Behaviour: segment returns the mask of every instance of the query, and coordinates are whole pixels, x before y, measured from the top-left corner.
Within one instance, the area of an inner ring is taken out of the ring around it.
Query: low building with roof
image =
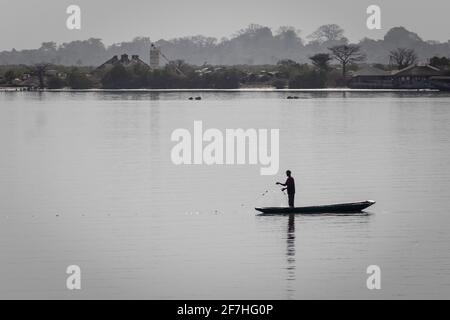
[[[391,72],[372,67],[365,67],[354,73],[348,84],[350,88],[365,89],[440,89],[436,87],[436,83],[433,79],[443,80],[440,78],[435,78],[443,76],[443,71],[430,65],[413,65],[401,70],[396,70]]]
[[[148,68],[150,68],[150,66],[145,62],[139,58],[139,55],[131,55],[131,60],[128,55],[129,54],[122,54],[120,58],[120,60],[117,55],[114,56],[110,59],[105,62],[96,69],[96,71],[101,70],[109,69],[116,65],[121,65],[125,67],[129,67],[133,66],[138,65]]]
[[[357,89],[388,89],[392,88],[393,84],[393,77],[391,73],[387,71],[377,68],[370,66],[366,66],[361,69],[353,73],[353,75],[349,82],[349,87]]]
[[[433,89],[433,85],[429,78],[439,76],[442,74],[441,70],[437,68],[430,65],[418,66],[419,65],[414,65],[398,71],[394,75],[394,79],[393,83],[395,88],[408,89]]]

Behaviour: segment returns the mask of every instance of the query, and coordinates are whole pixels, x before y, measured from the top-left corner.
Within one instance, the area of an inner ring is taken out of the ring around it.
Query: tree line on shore
[[[279,88],[310,88],[341,87],[346,85],[350,73],[365,64],[373,65],[386,71],[403,68],[417,63],[426,61],[442,69],[449,69],[449,60],[446,56],[450,50],[450,42],[423,41],[417,34],[400,27],[390,29],[382,40],[373,40],[365,38],[356,44],[351,44],[345,36],[342,28],[334,24],[328,24],[320,27],[308,37],[309,43],[301,38],[298,30],[292,27],[282,27],[274,34],[270,28],[258,25],[252,25],[239,31],[231,39],[222,39],[219,43],[217,39],[200,36],[180,38],[167,41],[162,39],[155,43],[172,61],[161,68],[154,70],[143,64],[125,66],[120,64],[107,68],[94,68],[113,56],[126,53],[143,57],[148,56],[151,43],[149,38],[137,38],[130,42],[124,42],[106,47],[99,38],[65,43],[59,46],[52,42],[43,43],[40,49],[19,51],[13,50],[0,52],[0,86],[22,86],[57,89],[66,87],[74,89],[105,88],[169,88],[209,88],[226,89],[257,86],[267,86]]]
[[[149,37],[137,37],[131,41],[121,42],[106,46],[101,39],[95,38],[74,41],[60,44],[50,41],[42,43],[41,48],[21,50],[14,49],[0,52],[0,65],[32,65],[38,63],[46,63],[67,66],[97,66],[113,56],[125,53],[142,57],[148,58],[151,43],[155,44],[172,60],[183,59],[187,64],[198,65],[208,64],[213,65],[273,65],[282,60],[288,59],[301,63],[308,63],[310,57],[317,53],[326,52],[329,47],[350,43],[343,29],[334,23],[321,26],[311,34],[304,37],[299,29],[289,26],[281,27],[275,31],[265,26],[252,24],[228,38],[219,39],[199,35],[165,40],[150,39]],[[402,27],[394,27],[387,32],[383,39],[376,40],[365,38],[355,43],[366,56],[367,63],[384,63],[389,57],[391,51],[399,47],[414,49],[422,63],[435,55],[444,56],[450,52],[450,41],[443,42],[424,40],[417,34]]]
[[[81,89],[101,88],[106,89],[143,89],[147,88],[156,89],[233,89],[243,87],[274,87],[278,89],[289,88],[295,89],[308,88],[346,87],[349,72],[358,70],[365,61],[366,56],[358,45],[346,44],[340,44],[329,48],[327,52],[315,54],[309,57],[309,63],[300,63],[290,59],[279,60],[276,65],[262,65],[256,66],[248,65],[222,66],[204,65],[200,67],[189,64],[181,60],[172,61],[160,69],[151,70],[146,64],[135,64],[127,66],[119,63],[105,68],[77,67],[69,67],[46,64],[39,64],[32,66],[0,66],[0,85],[13,86],[21,86],[21,82],[14,82],[18,79],[23,79],[25,75],[34,78],[36,83],[32,86],[39,88],[58,89],[64,88]],[[418,62],[417,53],[412,49],[398,48],[390,52],[389,63],[385,64],[375,64],[376,67],[386,71],[403,69]],[[430,59],[430,64],[444,70],[450,70],[450,58],[437,56]]]

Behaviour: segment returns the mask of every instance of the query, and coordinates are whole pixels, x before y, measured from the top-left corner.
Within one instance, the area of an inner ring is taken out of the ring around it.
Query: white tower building
[[[160,64],[160,51],[152,42],[150,50],[150,67],[152,70],[157,69],[159,68]]]

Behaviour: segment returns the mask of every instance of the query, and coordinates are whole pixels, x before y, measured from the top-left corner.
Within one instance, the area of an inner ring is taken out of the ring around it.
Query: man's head
[[[289,178],[291,176],[291,172],[292,171],[288,170],[287,169],[286,174]]]

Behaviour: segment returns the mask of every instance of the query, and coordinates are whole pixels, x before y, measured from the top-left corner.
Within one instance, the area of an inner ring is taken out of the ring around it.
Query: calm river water
[[[298,100],[286,100],[287,92],[122,92],[46,93],[0,92],[0,298],[63,298],[215,299],[392,298],[450,298],[450,95],[435,93],[416,93],[300,92]],[[219,166],[175,166],[170,159],[172,131],[178,128],[192,129],[194,120],[202,120],[204,128],[280,128],[280,172],[274,176],[260,176],[259,165]],[[257,216],[254,207],[264,205],[285,205],[287,199],[273,183],[284,180],[285,169],[291,169],[297,185],[296,205],[322,204],[372,199],[378,201],[366,214],[339,216]],[[66,290],[66,267],[77,264],[82,270],[82,290]],[[381,290],[368,290],[366,269],[370,264],[381,267]],[[189,101],[187,97],[201,95],[202,101]]]

